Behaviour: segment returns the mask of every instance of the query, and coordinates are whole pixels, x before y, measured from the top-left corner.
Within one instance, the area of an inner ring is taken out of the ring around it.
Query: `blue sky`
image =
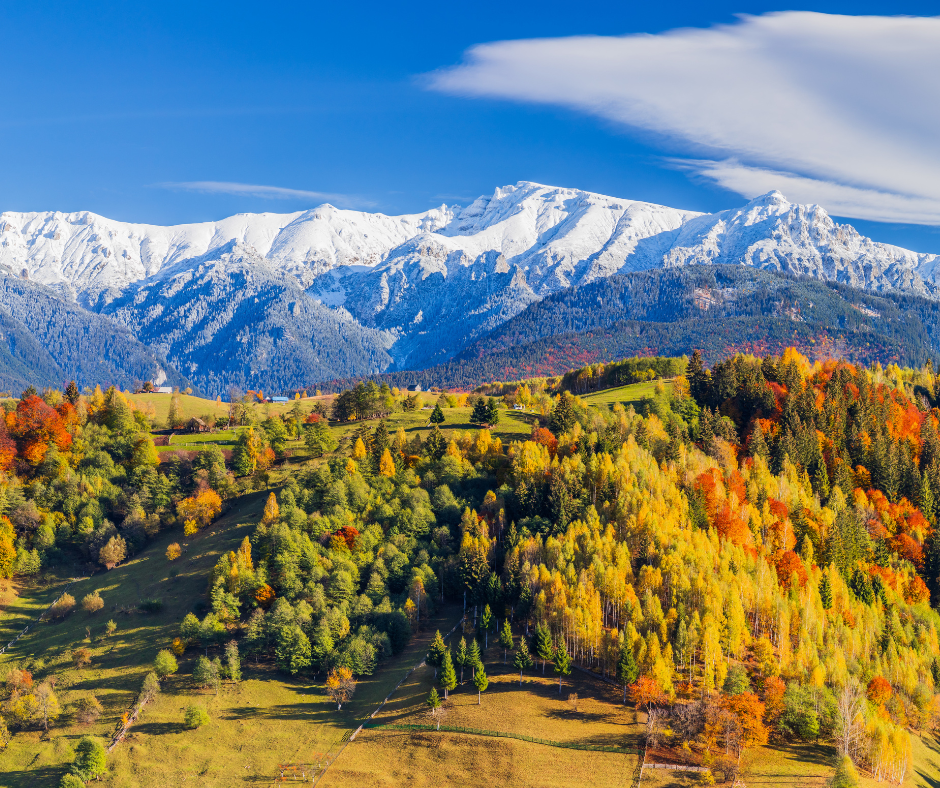
[[[117,219],[165,224],[212,219],[243,211],[294,211],[324,202],[390,213],[419,211],[444,202],[464,203],[501,185],[526,179],[709,212],[742,204],[748,193],[771,183],[793,198],[836,204],[866,234],[923,251],[940,251],[940,197],[920,182],[932,175],[935,108],[925,109],[890,82],[917,83],[916,72],[893,72],[892,52],[916,70],[921,50],[927,50],[923,69],[932,82],[932,26],[901,26],[867,73],[852,60],[852,48],[868,50],[866,30],[791,17],[760,27],[736,16],[791,10],[868,15],[937,13],[928,3],[834,3],[799,6],[681,3],[580,3],[354,4],[164,3],[151,5],[91,2],[65,10],[60,3],[5,4],[0,11],[2,94],[0,102],[0,210],[91,210]],[[805,123],[772,139],[738,130],[751,113],[746,99],[724,105],[722,68],[750,74],[753,51],[773,51],[761,66],[789,74],[808,62],[806,82],[828,74],[834,96],[859,96],[837,116],[802,111],[799,102],[829,104],[828,96],[808,96],[797,80],[767,89],[793,102]],[[716,68],[710,84],[717,97],[704,111],[672,100],[672,83],[699,89],[688,75],[706,71],[696,59],[729,40],[741,59]],[[652,37],[612,43],[611,61],[584,65],[597,46],[576,36],[626,36],[650,33]],[[864,130],[844,158],[826,149],[826,131],[850,127]],[[808,55],[801,50],[803,24],[820,27],[816,49]],[[661,58],[656,80],[634,78],[639,56],[645,64]],[[582,98],[614,68],[625,70],[586,105]],[[845,42],[845,53],[827,60],[818,53],[831,40]],[[711,39],[667,32],[684,28],[713,31]],[[547,84],[532,79],[530,66],[545,62],[560,70],[539,69]],[[920,159],[929,160],[921,177],[902,173]],[[685,72],[674,66],[675,50],[688,55]],[[529,39],[559,39],[543,45],[512,46]],[[620,95],[618,86],[639,84],[645,88]],[[482,52],[467,51],[490,42],[505,42]]]

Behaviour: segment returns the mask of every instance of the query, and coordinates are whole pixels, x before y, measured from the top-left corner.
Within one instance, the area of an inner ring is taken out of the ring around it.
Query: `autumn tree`
[[[337,703],[338,710],[341,710],[343,704],[349,701],[355,692],[356,684],[350,669],[346,667],[337,667],[330,671],[326,683],[327,692],[332,700]]]
[[[106,544],[99,550],[99,562],[109,570],[124,560],[127,554],[126,543],[123,537],[119,536],[112,536]]]
[[[500,632],[499,644],[504,648],[504,665],[506,661],[508,650],[513,649],[513,637],[510,622],[507,617]]]

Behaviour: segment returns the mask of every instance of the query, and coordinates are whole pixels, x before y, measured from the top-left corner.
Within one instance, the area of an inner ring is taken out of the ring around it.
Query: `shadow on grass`
[[[40,767],[34,769],[6,771],[0,771],[0,784],[9,788],[36,788],[36,786],[57,786],[64,773],[63,769],[55,767]]]
[[[182,733],[187,730],[183,723],[161,722],[163,723],[151,722],[143,722],[134,725],[132,730],[134,734],[154,735]]]

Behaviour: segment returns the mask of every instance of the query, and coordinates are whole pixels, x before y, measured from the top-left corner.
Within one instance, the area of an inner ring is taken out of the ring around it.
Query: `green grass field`
[[[580,397],[584,402],[592,406],[612,408],[614,404],[619,403],[626,407],[632,404],[636,407],[643,398],[653,396],[657,385],[660,381],[649,381],[600,391]],[[667,380],[666,385],[672,385]]]

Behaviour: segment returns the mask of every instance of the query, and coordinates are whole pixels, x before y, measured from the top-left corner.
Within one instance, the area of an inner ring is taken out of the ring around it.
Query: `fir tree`
[[[424,443],[424,449],[428,456],[433,460],[440,460],[444,455],[447,448],[447,440],[436,425],[432,429]]]
[[[487,408],[487,418],[486,423],[492,426],[498,424],[500,420],[499,407],[497,399],[493,397],[488,399]]]
[[[499,642],[504,649],[504,665],[506,662],[507,656],[507,652],[513,648],[513,638],[509,619],[508,618],[504,620],[504,624],[501,630]]]
[[[474,684],[478,690],[478,705],[480,705],[482,692],[488,688],[489,681],[482,664],[477,669],[474,676],[473,681]]]
[[[520,637],[519,645],[514,656],[513,668],[520,670],[520,687],[522,684],[522,680],[523,670],[531,668],[533,663],[525,637]]]
[[[485,397],[480,397],[475,401],[470,418],[470,423],[481,425],[488,423],[489,411]]]
[[[553,667],[555,672],[559,678],[559,694],[561,694],[562,684],[563,677],[569,675],[571,671],[571,659],[563,645],[561,645],[555,650],[553,662]]]
[[[450,650],[448,648],[444,653],[441,666],[439,678],[439,683],[445,692],[445,700],[447,700],[449,691],[458,685]]]
[[[463,684],[463,674],[465,667],[469,664],[468,659],[468,652],[466,640],[462,636],[458,647],[454,655],[454,664],[460,668],[460,683]]]
[[[624,704],[626,704],[626,699],[627,687],[637,681],[639,674],[639,670],[633,655],[632,651],[625,642],[621,647],[616,670],[618,679],[624,688]]]
[[[551,661],[554,655],[554,648],[550,632],[546,624],[539,623],[536,628],[535,637],[535,651],[537,656],[541,661],[544,675],[546,662]]]
[[[468,664],[474,672],[480,667],[482,666],[481,654],[478,641],[474,638],[471,642],[468,654]]]
[[[436,425],[442,424],[445,420],[444,414],[442,410],[439,401],[435,406],[435,407],[430,417],[430,423]]]
[[[481,617],[481,628],[484,634],[484,648],[488,647],[488,632],[492,622],[492,612],[489,604],[486,604]]]
[[[819,585],[819,592],[823,609],[827,610],[831,609],[833,600],[831,585],[828,577],[824,573]]]
[[[444,655],[449,652],[438,629],[435,635],[428,652],[426,659],[427,663],[435,668],[435,679],[437,676],[437,670],[443,663]]]

